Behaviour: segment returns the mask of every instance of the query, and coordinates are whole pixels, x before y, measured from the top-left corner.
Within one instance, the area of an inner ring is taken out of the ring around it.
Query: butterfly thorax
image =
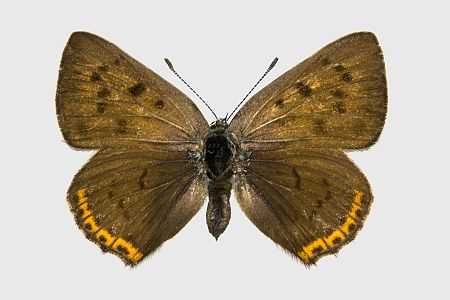
[[[225,230],[229,222],[231,215],[231,210],[229,202],[232,187],[231,180],[233,173],[233,163],[235,159],[238,147],[236,139],[228,132],[228,125],[224,119],[221,119],[211,124],[209,131],[205,138],[203,154],[206,173],[209,179],[208,189],[209,199],[207,211],[207,223],[210,233],[217,239]]]
[[[231,163],[236,153],[236,147],[235,143],[228,132],[228,124],[223,120],[218,120],[211,125],[209,132],[205,137],[204,150],[204,161],[207,168],[207,176],[212,180],[221,180],[230,178],[232,174]]]

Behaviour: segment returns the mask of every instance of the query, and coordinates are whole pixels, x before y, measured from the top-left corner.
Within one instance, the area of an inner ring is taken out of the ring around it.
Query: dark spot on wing
[[[118,247],[117,245],[117,250],[122,253],[126,255],[130,254],[129,253],[128,249],[127,248],[122,246],[123,245],[119,245]]]
[[[355,224],[351,223],[350,225],[349,223],[348,229],[350,232],[354,231],[356,227]]]
[[[97,105],[97,113],[101,114],[105,113],[107,104],[104,102],[98,102]]]
[[[305,97],[311,96],[312,90],[308,85],[301,82],[300,82],[298,83],[297,84],[297,89],[300,94]]]
[[[165,106],[165,104],[163,100],[157,100],[154,105],[155,105],[155,107],[159,109],[163,109]]]
[[[98,237],[98,241],[102,243],[104,243],[108,240],[105,238],[106,237],[102,235]]]
[[[346,107],[343,101],[341,100],[337,101],[333,104],[333,106],[334,110],[340,114],[342,114],[346,113]]]
[[[91,75],[90,80],[93,82],[100,81],[101,79],[100,74],[98,72],[94,71],[93,71]]]
[[[337,90],[332,91],[332,95],[337,98],[341,99],[345,97],[346,95],[347,94],[340,89],[335,89]]]
[[[128,90],[131,95],[136,97],[141,95],[145,90],[145,88],[144,84],[140,83],[137,83],[129,88]]]
[[[114,65],[118,66],[116,67],[121,67],[125,61],[125,57],[121,54],[119,54],[119,56],[115,58],[114,59]]]
[[[353,79],[352,75],[348,72],[344,73],[342,76],[342,80],[345,82],[351,82]]]
[[[87,224],[84,224],[85,229],[89,231],[93,230],[92,229],[92,225],[89,223],[85,223]]]
[[[361,209],[357,209],[359,210],[356,210],[355,215],[356,213],[356,215],[360,220],[363,216],[363,211]]]
[[[329,201],[331,200],[332,194],[330,190],[328,190],[324,198],[324,200],[328,202]]]
[[[122,198],[121,197],[118,201],[118,207],[122,209],[124,208],[124,199]]]
[[[339,237],[337,237],[332,240],[333,244],[340,244],[342,241],[343,240]]]
[[[314,122],[314,128],[317,134],[321,134],[322,135],[326,133],[327,132],[326,123],[323,119],[315,119]]]
[[[108,192],[108,199],[112,199],[115,195],[113,191],[114,186],[117,184],[117,180],[113,179],[110,184],[110,190]]]
[[[333,229],[331,228],[326,228],[324,231],[325,236],[328,236],[332,234],[333,233]]]
[[[118,119],[117,121],[117,125],[116,132],[120,134],[125,134],[127,131],[127,121],[123,119]]]
[[[98,69],[99,71],[104,72],[108,71],[108,69],[109,69],[107,65],[104,64],[104,65],[99,66]]]
[[[320,253],[324,250],[322,247],[323,246],[319,246],[315,248],[314,248],[312,252],[315,256],[316,255]]]
[[[278,108],[280,108],[284,105],[284,101],[283,99],[279,99],[275,102],[275,106]]]
[[[337,72],[341,72],[345,70],[345,67],[340,64],[337,65],[332,68]]]
[[[111,92],[106,88],[104,87],[98,91],[97,94],[97,95],[99,98],[103,98],[107,97],[111,95]]]
[[[296,168],[294,168],[292,169],[294,174],[296,178],[295,188],[300,191],[301,189],[301,178],[299,172]]]
[[[367,205],[368,200],[367,202],[367,197],[365,197],[365,193],[360,200],[360,204],[361,206],[365,206],[366,203]]]
[[[146,167],[141,175],[138,181],[140,189],[144,189],[146,187],[145,180],[146,175],[147,177],[148,170]]]
[[[322,66],[326,66],[330,64],[331,63],[329,59],[326,57],[325,57],[321,60],[321,64]]]
[[[319,198],[318,198],[316,202],[316,206],[319,208],[322,208],[323,206],[323,199]]]

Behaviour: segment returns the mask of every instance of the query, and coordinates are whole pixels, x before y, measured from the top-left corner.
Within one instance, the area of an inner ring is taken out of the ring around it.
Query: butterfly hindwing
[[[372,194],[366,178],[342,150],[323,149],[287,148],[278,150],[254,151],[244,172],[237,177],[236,184],[234,191],[241,208],[247,216],[264,234],[307,265],[315,263],[321,256],[332,253],[336,253],[342,246],[353,240],[357,232],[361,228],[365,218],[369,211],[372,200]]]
[[[234,132],[244,146],[249,148],[270,147],[276,148],[289,143],[311,148],[326,148],[359,149],[368,147],[377,141],[383,127],[387,108],[387,93],[384,62],[381,49],[374,34],[367,32],[359,32],[344,37],[330,44],[278,78],[250,99],[237,114],[230,124],[230,130]]]
[[[118,148],[101,150],[80,170],[73,180],[68,192],[68,200],[78,225],[88,238],[96,243],[105,251],[115,254],[128,264],[135,265],[182,229],[200,208],[205,200],[207,187],[206,180],[189,158],[186,152],[165,151],[155,147],[151,151],[148,147],[143,150]]]
[[[74,148],[96,149],[108,147],[139,145],[153,143],[164,144],[168,147],[172,145],[185,145],[198,143],[208,129],[208,124],[194,103],[169,83],[135,60],[111,43],[95,35],[85,32],[75,32],[71,36],[64,50],[60,67],[56,101],[58,120],[66,142]]]

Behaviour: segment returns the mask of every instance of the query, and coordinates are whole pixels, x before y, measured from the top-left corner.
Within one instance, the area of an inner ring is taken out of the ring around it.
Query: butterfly
[[[183,228],[208,199],[206,218],[209,232],[217,239],[226,229],[231,217],[230,198],[232,189],[242,211],[260,231],[308,267],[325,255],[337,253],[343,246],[354,239],[369,212],[373,198],[370,186],[365,176],[347,156],[345,151],[366,149],[378,140],[384,125],[387,108],[387,86],[382,51],[374,33],[360,32],[345,36],[326,46],[275,80],[248,100],[231,120],[219,118],[210,125],[193,102],[176,88],[113,44],[91,33],[77,31],[71,35],[62,55],[57,86],[56,107],[59,126],[68,145],[75,149],[98,150],[75,176],[67,193],[69,206],[81,231],[104,251],[114,254],[128,265],[135,266]]]

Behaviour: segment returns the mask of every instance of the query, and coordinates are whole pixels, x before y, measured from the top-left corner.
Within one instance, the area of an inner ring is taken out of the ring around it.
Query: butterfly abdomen
[[[230,220],[231,214],[231,210],[229,200],[230,197],[232,184],[228,179],[216,181],[214,180],[209,181],[208,190],[209,200],[207,208],[207,223],[209,231],[216,239],[224,232]]]

